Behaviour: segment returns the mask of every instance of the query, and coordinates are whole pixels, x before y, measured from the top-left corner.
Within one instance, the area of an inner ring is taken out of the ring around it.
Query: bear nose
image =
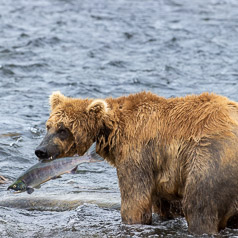
[[[35,151],[36,156],[40,159],[47,159],[49,157],[45,147],[37,147]]]

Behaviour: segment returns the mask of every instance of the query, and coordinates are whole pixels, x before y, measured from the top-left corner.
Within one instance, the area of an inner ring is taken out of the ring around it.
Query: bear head
[[[47,132],[40,145],[36,148],[35,153],[38,158],[42,160],[47,159],[53,159],[63,157],[73,156],[74,154],[83,155],[95,140],[104,124],[103,122],[107,116],[108,108],[106,101],[101,99],[82,99],[70,98],[65,96],[59,92],[54,92],[50,97],[50,101],[51,111],[50,116],[46,124]]]

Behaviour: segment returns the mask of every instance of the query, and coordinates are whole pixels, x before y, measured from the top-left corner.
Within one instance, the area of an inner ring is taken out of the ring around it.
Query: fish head
[[[17,180],[17,181],[8,187],[8,191],[10,189],[14,190],[18,192],[23,192],[27,190],[27,187],[24,181],[20,180]]]

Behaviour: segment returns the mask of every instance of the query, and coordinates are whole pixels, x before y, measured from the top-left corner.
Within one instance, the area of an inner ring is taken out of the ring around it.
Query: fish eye
[[[16,185],[13,185],[13,188],[16,188]]]

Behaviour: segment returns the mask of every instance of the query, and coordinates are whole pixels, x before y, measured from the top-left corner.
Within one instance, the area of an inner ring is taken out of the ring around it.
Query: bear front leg
[[[134,166],[136,165],[132,163],[129,162],[121,164],[117,169],[118,176],[121,195],[121,212],[122,222],[129,224],[152,224],[152,201],[153,179],[152,171],[144,169],[140,167]]]

